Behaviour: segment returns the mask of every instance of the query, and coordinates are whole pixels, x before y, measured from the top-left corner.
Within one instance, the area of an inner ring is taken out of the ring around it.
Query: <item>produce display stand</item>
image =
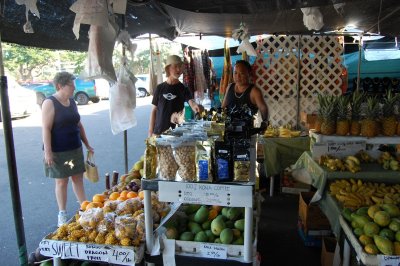
[[[145,245],[143,244],[137,247],[129,246],[110,245],[90,243],[77,242],[58,240],[52,240],[51,237],[55,232],[54,233],[47,235],[39,244],[40,253],[45,256],[53,258],[53,266],[62,266],[62,259],[74,259],[86,261],[111,263],[117,265],[140,265],[144,256]]]
[[[339,142],[358,141],[364,141],[368,144],[396,144],[394,145],[400,144],[400,137],[392,136],[388,137],[382,136],[380,136],[369,138],[361,136],[346,136],[328,135],[324,135],[317,133],[316,134],[314,130],[310,130],[309,133],[311,140],[311,142],[319,143],[331,141]]]
[[[369,266],[388,265],[386,266],[394,265],[398,265],[400,262],[400,256],[373,255],[368,254],[364,252],[363,247],[362,247],[353,233],[351,226],[349,226],[345,219],[340,215],[339,217],[340,225],[345,235],[344,243],[343,256],[343,266],[347,266],[350,265],[350,255],[351,249],[354,251],[357,257],[362,263],[364,265]]]
[[[295,163],[304,151],[308,151],[310,147],[310,138],[307,136],[300,137],[285,138],[275,137],[267,138],[263,137],[259,137],[258,144],[262,145],[264,156],[264,168],[266,176],[270,178],[270,196],[273,196],[274,181],[274,176],[281,173],[284,169]]]
[[[244,245],[230,245],[185,241],[175,241],[175,255],[177,264],[182,261],[184,265],[188,265],[189,261],[196,261],[197,265],[204,264],[204,261],[212,265],[252,265],[254,249],[254,245],[252,240],[253,230],[253,206],[254,184],[253,182],[243,184],[223,183],[219,184],[207,183],[179,182],[155,180],[148,180],[142,179],[142,187],[144,191],[144,205],[146,232],[153,232],[153,222],[151,212],[151,190],[159,190],[159,200],[161,201],[223,206],[236,207],[244,207],[245,211]],[[147,251],[151,253],[153,249],[154,238],[153,234],[146,233],[146,243]],[[156,262],[160,260],[160,256],[145,256],[146,262]],[[213,253],[205,254],[205,246],[209,247],[214,250],[220,250],[219,254]],[[221,259],[213,259],[213,255]]]

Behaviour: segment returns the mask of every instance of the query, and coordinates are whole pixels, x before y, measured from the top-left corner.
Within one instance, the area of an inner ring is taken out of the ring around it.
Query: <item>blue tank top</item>
[[[70,105],[67,107],[62,105],[53,95],[48,98],[51,99],[53,103],[55,112],[54,117],[53,126],[51,132],[51,143],[53,152],[60,152],[72,150],[76,149],[82,146],[80,134],[80,129],[78,125],[80,118],[76,104],[73,98],[70,98]]]

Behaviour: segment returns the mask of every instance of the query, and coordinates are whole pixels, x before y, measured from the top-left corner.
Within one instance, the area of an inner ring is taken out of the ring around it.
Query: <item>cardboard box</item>
[[[325,215],[319,207],[318,203],[314,203],[310,204],[310,202],[315,192],[301,192],[299,198],[299,216],[306,230],[317,229],[330,229],[330,225],[329,221]]]
[[[332,230],[330,229],[307,229],[304,225],[300,218],[298,220],[298,227],[302,228],[302,229],[306,235],[310,236],[321,237],[325,237],[332,236]]]
[[[334,255],[337,243],[336,238],[332,237],[324,237],[322,240],[321,259],[321,266],[331,266],[333,265]]]
[[[304,112],[300,112],[300,121],[302,125],[308,129],[314,129],[315,127],[315,123],[317,119],[317,115],[315,114],[308,114]]]
[[[305,246],[310,247],[321,247],[322,243],[322,241],[321,237],[313,236],[309,236],[311,235],[306,234],[302,228],[298,226],[298,233],[303,242]]]
[[[280,181],[281,187],[281,192],[283,193],[294,194],[298,194],[302,192],[307,192],[311,190],[311,185],[300,182],[296,180],[292,177],[290,173],[284,172],[281,175]]]

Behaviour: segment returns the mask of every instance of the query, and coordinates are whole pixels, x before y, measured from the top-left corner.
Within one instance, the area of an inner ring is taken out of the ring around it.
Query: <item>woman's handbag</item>
[[[96,166],[93,153],[89,151],[87,151],[87,157],[85,163],[85,167],[86,171],[84,176],[90,181],[94,183],[98,182],[99,178],[97,166]]]

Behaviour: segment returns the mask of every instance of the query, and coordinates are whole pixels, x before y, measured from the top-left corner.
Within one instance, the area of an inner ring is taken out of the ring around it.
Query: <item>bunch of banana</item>
[[[378,163],[382,165],[385,170],[393,170],[395,171],[400,170],[400,166],[399,161],[398,161],[388,152],[386,151],[381,153],[378,159]]]
[[[350,155],[344,159],[345,163],[345,166],[347,170],[353,173],[355,173],[361,171],[360,162],[358,158],[354,156]]]
[[[292,137],[291,134],[291,129],[287,128],[289,127],[284,126],[280,126],[279,129],[279,137],[288,138]]]
[[[387,203],[400,204],[400,184],[389,186],[385,184],[381,183],[362,182],[361,180],[348,179],[350,180],[342,179],[334,181],[330,185],[330,191],[331,195],[335,197],[343,206],[348,208],[355,209],[364,206],[370,206],[376,204]]]
[[[359,152],[354,155],[362,162],[365,163],[371,163],[375,161],[365,150],[360,150]]]
[[[271,125],[269,125],[265,131],[263,136],[266,137],[275,137],[276,135],[276,129]]]
[[[331,171],[345,171],[346,169],[344,162],[342,160],[331,155],[322,155],[319,160],[319,164],[326,167]]]

